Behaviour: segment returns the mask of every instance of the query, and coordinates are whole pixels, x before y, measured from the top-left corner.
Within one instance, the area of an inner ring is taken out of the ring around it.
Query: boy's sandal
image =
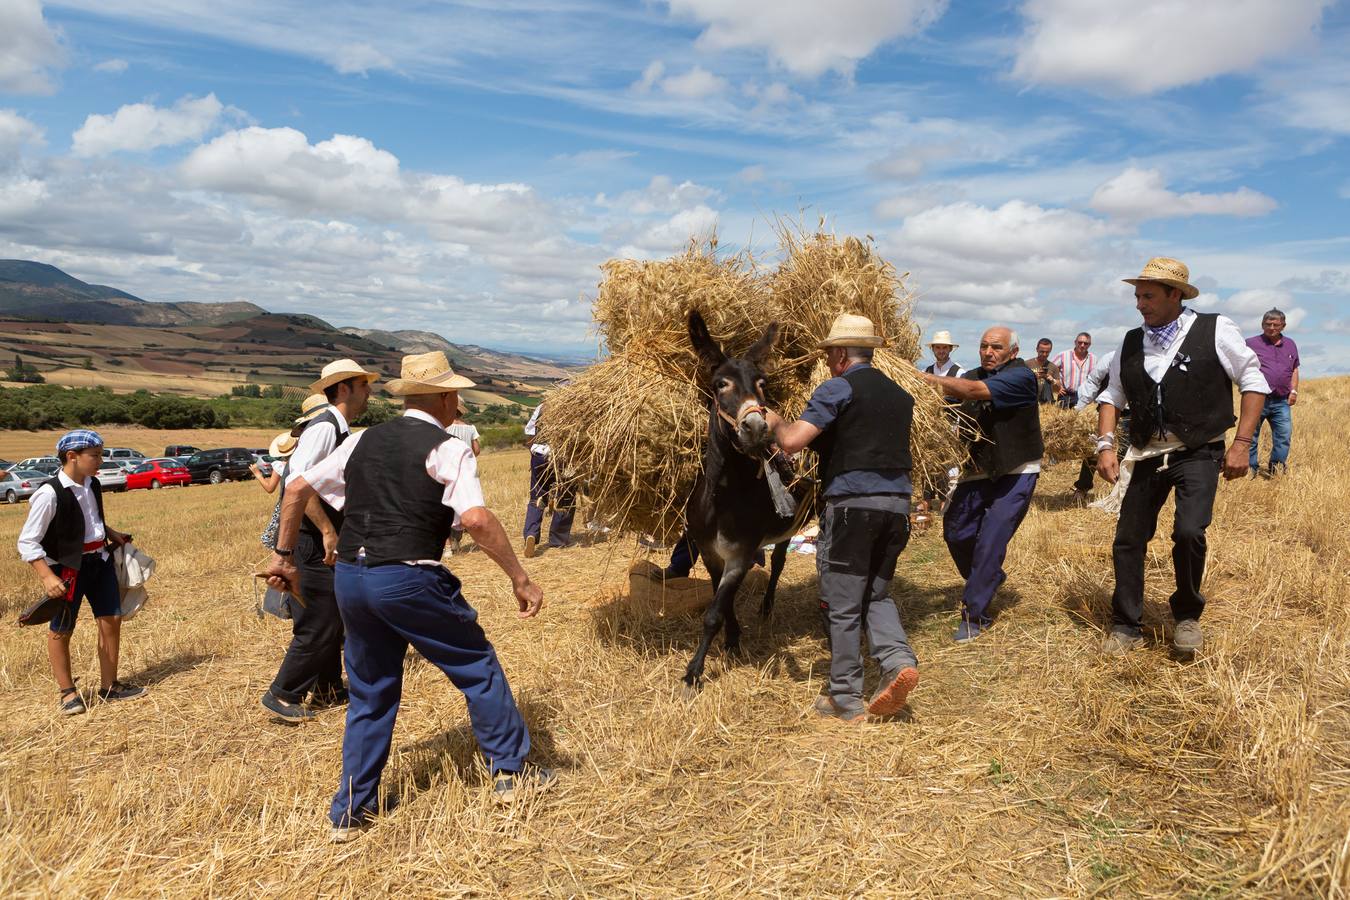
[[[68,716],[81,714],[86,712],[86,705],[77,688],[73,687],[66,689],[62,689],[60,693],[60,710],[62,714]]]

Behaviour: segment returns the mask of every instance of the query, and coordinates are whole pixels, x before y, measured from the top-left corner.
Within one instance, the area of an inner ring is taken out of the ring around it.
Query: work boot
[[[846,709],[839,706],[830,696],[822,695],[816,698],[814,709],[821,718],[835,718],[849,724],[859,724],[865,721],[867,714],[863,709]]]
[[[527,766],[524,771],[519,772],[499,771],[494,775],[492,793],[495,802],[499,804],[509,804],[522,797],[549,788],[557,779],[557,773],[552,769],[535,766]]]
[[[1123,630],[1114,630],[1104,639],[1102,650],[1107,656],[1123,657],[1133,650],[1144,648],[1145,644],[1143,637]]]
[[[1178,653],[1187,654],[1193,654],[1203,648],[1203,634],[1197,619],[1186,619],[1175,623],[1173,638],[1173,647]]]
[[[919,673],[915,667],[910,666],[883,675],[878,690],[871,698],[866,708],[868,714],[876,716],[887,716],[895,714],[904,707],[908,694],[918,685]]]
[[[534,536],[525,537],[524,546],[524,558],[532,558],[535,556],[538,538]]]

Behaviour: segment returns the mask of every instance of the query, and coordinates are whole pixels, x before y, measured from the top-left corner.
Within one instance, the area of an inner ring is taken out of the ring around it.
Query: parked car
[[[130,448],[110,447],[103,448],[103,456],[104,460],[133,460],[142,461],[146,458],[144,454],[139,451]]]
[[[125,469],[117,463],[112,461],[107,461],[98,469],[97,477],[103,490],[109,492],[118,492],[126,490],[127,476]]]
[[[12,504],[27,499],[49,478],[39,473],[32,473],[25,470],[0,472],[0,497],[7,503]]]
[[[252,453],[244,448],[222,448],[197,452],[188,458],[186,465],[193,483],[208,483],[216,484],[229,480],[242,480],[251,477],[249,467],[254,461]]]
[[[41,472],[46,475],[51,476],[61,469],[60,461],[56,457],[50,456],[34,457],[26,459],[17,464],[16,468]]]
[[[155,458],[145,462],[127,474],[126,490],[143,489],[156,489],[169,486],[187,486],[192,482],[189,470],[175,459],[169,458]]]
[[[186,458],[195,453],[200,452],[198,447],[188,445],[170,445],[165,448],[163,457],[179,457]]]

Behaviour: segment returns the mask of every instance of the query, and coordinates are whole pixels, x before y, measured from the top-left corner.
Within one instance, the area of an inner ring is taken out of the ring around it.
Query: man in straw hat
[[[1007,577],[1002,568],[1008,546],[1026,514],[1039,476],[1043,448],[1037,403],[1038,381],[1031,369],[1020,357],[1017,333],[999,325],[985,330],[979,348],[981,366],[956,379],[925,374],[926,381],[963,401],[963,411],[976,423],[977,433],[967,434],[971,462],[953,493],[944,516],[944,540],[965,583],[961,620],[953,638],[958,642],[972,641],[993,623],[988,609],[997,590]]]
[[[300,722],[314,717],[316,710],[343,704],[347,695],[342,683],[343,628],[334,593],[332,567],[335,561],[338,533],[342,524],[342,514],[315,496],[308,503],[297,540],[283,545],[304,573],[306,588],[303,604],[293,604],[293,637],[273,682],[261,698],[262,706],[287,722]],[[378,373],[366,371],[351,359],[341,359],[324,366],[319,379],[310,385],[311,396],[305,400],[292,432],[298,438],[283,479],[283,492],[304,471],[331,455],[350,435],[349,423],[365,412],[373,382],[379,378]],[[309,705],[305,705],[306,695],[312,695]]]
[[[1113,547],[1115,584],[1110,631],[1104,642],[1104,652],[1118,656],[1143,645],[1144,568],[1147,546],[1156,531],[1158,516],[1169,494],[1175,490],[1173,549],[1176,589],[1169,599],[1174,620],[1173,646],[1178,653],[1193,654],[1204,646],[1199,620],[1206,603],[1201,588],[1206,555],[1206,529],[1210,522],[1220,471],[1226,479],[1240,478],[1248,472],[1248,453],[1269,388],[1255,353],[1245,342],[1235,323],[1223,315],[1198,313],[1183,304],[1200,293],[1189,281],[1189,268],[1173,258],[1153,258],[1138,277],[1124,280],[1134,286],[1135,305],[1144,323],[1129,332],[1111,362],[1107,384],[1098,396],[1098,472],[1111,483],[1119,476],[1115,431],[1121,409],[1130,408],[1128,461],[1134,469],[1123,499]],[[1233,384],[1241,391],[1240,418],[1233,417]],[[1237,421],[1234,443],[1225,451],[1224,436]]]
[[[917,662],[889,590],[899,557],[909,538],[909,509],[912,492],[910,434],[914,402],[910,394],[871,365],[874,349],[885,344],[869,318],[845,313],[836,319],[828,336],[819,343],[832,376],[815,390],[799,420],[789,425],[771,411],[766,417],[779,447],[790,455],[810,445],[819,453],[819,474],[824,501],[816,549],[822,611],[831,648],[831,668],[827,694],[818,698],[814,707],[820,715],[854,722],[898,712],[918,682]],[[876,691],[865,702],[860,642],[864,634],[882,675]]]
[[[465,695],[473,731],[494,777],[494,793],[498,800],[513,800],[518,790],[547,784],[553,773],[536,769],[522,775],[531,740],[494,650],[477,621],[477,614],[461,594],[459,580],[439,562],[452,528],[462,524],[489,557],[509,576],[521,619],[538,615],[543,594],[522,568],[499,521],[485,506],[472,450],[445,430],[455,419],[459,390],[474,384],[454,373],[442,351],[404,356],[401,377],[388,384],[389,392],[404,399],[405,414],[354,436],[323,461],[302,473],[289,485],[277,546],[286,548],[296,536],[304,502],[316,494],[344,512],[335,579],[338,605],[347,629],[346,663],[351,695],[344,738],[342,777],[330,810],[334,840],[348,840],[380,809],[379,782],[389,753],[402,687],[403,660],[409,645],[444,672]],[[307,574],[279,549],[268,571],[273,588],[308,594]]]
[[[924,372],[946,377],[960,377],[963,371],[961,366],[951,359],[951,351],[960,347],[953,340],[949,330],[940,330],[933,335],[929,345],[934,357],[934,363],[925,368]]]

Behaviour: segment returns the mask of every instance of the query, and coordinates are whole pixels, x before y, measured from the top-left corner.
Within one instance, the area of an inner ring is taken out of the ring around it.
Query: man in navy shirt
[[[858,723],[868,715],[885,716],[898,712],[918,682],[917,662],[889,590],[899,557],[909,538],[909,506],[912,492],[910,437],[914,398],[871,365],[873,350],[884,343],[867,317],[844,314],[837,318],[828,337],[820,343],[832,377],[817,387],[799,421],[788,424],[771,411],[766,418],[780,448],[790,455],[809,445],[819,454],[819,474],[824,502],[816,551],[822,605],[832,652],[828,693],[816,700],[818,714]],[[882,675],[877,690],[864,702],[861,642],[865,630],[869,652],[876,660]]]
[[[971,458],[944,516],[944,540],[961,575],[965,578],[962,619],[954,637],[959,643],[974,639],[993,622],[987,610],[997,589],[1007,578],[1002,568],[1008,546],[1026,513],[1038,478],[1043,450],[1038,411],[1038,382],[1035,373],[1018,356],[1018,338],[1012,330],[997,325],[984,332],[979,349],[981,366],[956,379],[925,374],[926,381],[962,401],[962,411],[974,421],[978,433],[967,433]]]

